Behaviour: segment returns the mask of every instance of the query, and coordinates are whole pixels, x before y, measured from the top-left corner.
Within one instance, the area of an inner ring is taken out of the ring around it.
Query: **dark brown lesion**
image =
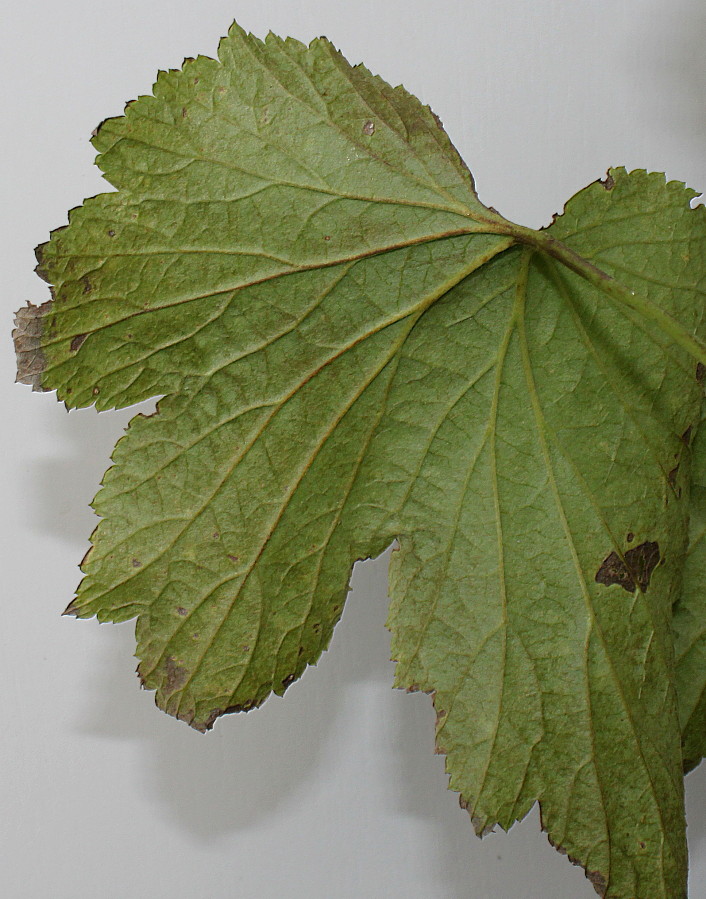
[[[12,333],[17,361],[17,382],[30,385],[34,391],[42,391],[46,389],[41,385],[46,368],[46,360],[42,347],[45,319],[52,306],[52,301],[48,301],[38,307],[29,303],[18,311],[15,317],[15,328]]]
[[[77,352],[80,348],[88,335],[84,334],[77,334],[71,341],[70,348],[71,352]]]
[[[642,593],[647,591],[653,570],[660,561],[659,543],[647,541],[627,551],[621,556],[613,550],[603,561],[595,576],[595,581],[606,586],[617,584],[628,592],[633,593],[639,588]]]

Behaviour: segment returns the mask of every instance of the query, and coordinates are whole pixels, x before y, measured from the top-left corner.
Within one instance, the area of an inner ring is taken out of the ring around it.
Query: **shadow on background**
[[[294,802],[299,795],[310,790],[330,738],[335,734],[346,692],[362,680],[391,680],[387,633],[383,627],[386,596],[366,594],[348,606],[334,637],[332,651],[324,654],[318,666],[308,669],[301,680],[290,687],[284,697],[271,696],[259,709],[218,719],[213,731],[203,736],[155,709],[150,692],[137,697],[137,680],[124,674],[134,651],[133,623],[122,624],[110,637],[109,654],[100,683],[96,688],[81,729],[112,739],[136,739],[145,743],[145,785],[154,795],[172,822],[206,842],[277,814],[278,807]],[[384,558],[375,564],[386,569]]]

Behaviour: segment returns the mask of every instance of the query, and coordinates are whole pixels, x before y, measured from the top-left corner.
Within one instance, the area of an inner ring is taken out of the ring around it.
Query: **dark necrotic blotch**
[[[622,558],[614,551],[609,554],[602,563],[595,576],[595,581],[606,586],[617,584],[627,591],[633,593],[637,587],[644,593],[648,588],[653,570],[660,561],[659,543],[647,541],[625,552]]]

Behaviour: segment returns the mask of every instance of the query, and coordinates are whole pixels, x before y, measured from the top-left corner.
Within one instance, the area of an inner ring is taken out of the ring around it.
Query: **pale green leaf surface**
[[[450,779],[480,831],[521,818],[538,798],[550,839],[585,866],[598,891],[614,899],[683,896],[686,866],[679,720],[674,685],[671,619],[686,539],[689,462],[685,434],[697,422],[700,394],[691,357],[556,261],[521,244],[523,235],[477,200],[470,175],[432,114],[409,94],[347,64],[328,42],[258,41],[234,27],[219,49],[220,62],[200,57],[177,72],[161,73],[151,97],[141,97],[96,133],[100,167],[119,191],[88,200],[39,252],[40,272],[54,287],[54,301],[36,316],[25,310],[18,347],[24,380],[56,392],[70,406],[119,407],[162,394],[157,414],[132,420],[94,504],[100,517],[72,613],[116,621],[137,617],[139,674],[162,708],[203,730],[226,711],[250,708],[287,687],[325,649],[342,610],[352,563],[399,541],[392,572],[390,621],[399,686],[434,692],[439,748],[446,753]],[[705,257],[703,213],[688,209],[691,193],[659,176],[619,171],[575,197],[547,233],[670,313],[692,334],[701,326]],[[634,589],[595,581],[611,552],[613,573]]]
[[[404,351],[399,388],[390,395],[390,459],[406,460],[395,532],[401,535],[401,550],[393,566],[391,624],[398,685],[435,691],[439,747],[447,754],[452,786],[464,794],[479,831],[523,817],[537,795],[550,838],[596,873],[596,886],[615,896],[677,896],[683,855],[679,734],[671,682],[670,607],[676,595],[685,537],[685,501],[678,496],[689,474],[683,439],[699,403],[694,364],[670,350],[660,355],[648,336],[572,275],[531,259],[525,281],[522,249],[506,253],[463,283],[469,293],[495,294],[494,346],[478,333],[478,318],[466,319],[449,298],[432,309]],[[654,176],[618,174],[611,192],[596,184],[574,198],[551,231],[606,270],[626,270],[633,283],[687,320],[695,314],[689,255],[703,259],[683,195]],[[606,556],[656,541],[662,558],[645,593],[597,583],[595,577]],[[460,381],[443,396],[439,384],[450,380],[438,364],[438,345],[453,321]],[[667,262],[684,291],[674,291],[658,274]],[[665,220],[678,255],[663,244]],[[412,414],[413,404],[425,409],[423,417]],[[416,375],[404,379],[406,363]]]

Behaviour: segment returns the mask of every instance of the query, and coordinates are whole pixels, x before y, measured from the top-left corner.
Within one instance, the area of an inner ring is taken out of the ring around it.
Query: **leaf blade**
[[[678,895],[684,891],[685,858],[676,700],[672,686],[670,608],[676,595],[685,534],[685,507],[669,477],[689,478],[681,435],[695,414],[698,390],[686,357],[665,357],[652,371],[634,372],[645,365],[653,335],[620,327],[622,313],[601,308],[587,287],[565,271],[558,285],[548,262],[529,270],[530,318],[509,310],[522,266],[508,254],[491,264],[508,270],[491,283],[506,283],[506,325],[496,328],[496,343],[507,344],[504,366],[468,418],[490,423],[505,458],[494,463],[491,441],[481,472],[469,478],[474,489],[465,514],[465,562],[459,554],[444,572],[431,574],[439,540],[427,523],[444,521],[442,507],[407,509],[412,519],[396,524],[408,541],[395,561],[391,623],[399,686],[435,691],[438,746],[447,753],[452,788],[459,789],[481,833],[498,821],[506,828],[539,797],[549,837],[594,873],[595,884],[609,896]],[[679,257],[679,221],[690,240],[702,240],[698,216],[652,175],[616,173],[617,193],[603,199],[594,187],[575,197],[566,210],[569,223],[578,206],[588,226],[584,244],[611,233],[610,212],[594,206],[601,201],[631,209],[637,189],[647,194],[675,234],[674,257]],[[594,582],[603,558],[617,550],[623,560],[631,546],[648,545],[657,532],[665,565],[654,570],[646,593],[636,589],[623,621],[615,595],[625,591]],[[683,275],[661,297],[681,312],[694,308],[688,262],[680,259]],[[450,595],[427,626],[430,582]],[[462,637],[456,635],[462,594],[475,611]],[[576,573],[585,602],[561,599]],[[631,256],[643,284],[650,278],[650,262],[642,262],[642,249]],[[450,684],[448,670],[464,672],[462,644],[468,645],[464,684]],[[525,682],[512,700],[503,684],[519,675]],[[634,224],[623,248],[617,242],[614,256],[629,258]],[[492,266],[473,275],[478,294],[492,288],[480,284]],[[562,241],[568,220],[559,218],[553,227]],[[420,641],[428,643],[426,661],[420,661]],[[579,250],[591,261],[597,256],[585,245]],[[506,653],[514,659],[511,672],[502,660]],[[606,785],[617,780],[622,784],[617,794]],[[604,248],[600,264],[611,269]],[[463,444],[454,444],[456,455],[464,456]],[[613,351],[616,334],[624,351]],[[672,475],[675,457],[682,467]],[[634,834],[638,819],[644,833]],[[398,442],[396,456],[407,450]]]
[[[478,830],[509,825],[539,800],[550,839],[585,867],[593,884],[606,897],[680,895],[686,871],[680,743],[670,629],[686,532],[684,435],[696,422],[698,398],[690,359],[630,309],[611,310],[600,293],[604,270],[628,280],[607,293],[625,298],[637,285],[651,308],[698,345],[704,222],[688,209],[689,193],[652,175],[618,171],[575,197],[545,235],[533,236],[479,204],[470,174],[432,113],[410,95],[347,63],[328,42],[259,41],[234,26],[215,59],[189,60],[181,71],[160,74],[152,96],[140,98],[98,130],[99,165],[118,191],[88,200],[39,251],[39,271],[55,288],[54,303],[22,317],[22,376],[38,387],[56,389],[68,406],[118,407],[163,393],[156,415],[134,419],[94,504],[101,518],[72,613],[111,621],[136,617],[141,676],[164,709],[203,731],[222,713],[250,708],[285,687],[322,653],[341,611],[352,563],[400,540],[392,571],[392,613],[398,685],[435,692],[439,746]]]
[[[689,545],[684,567],[682,591],[675,607],[673,623],[675,634],[676,681],[682,736],[685,774],[699,765],[706,752],[706,610],[703,603],[706,594],[704,578],[706,547],[704,543],[706,520],[706,437],[702,420],[691,445],[692,459],[692,475],[690,489]]]

